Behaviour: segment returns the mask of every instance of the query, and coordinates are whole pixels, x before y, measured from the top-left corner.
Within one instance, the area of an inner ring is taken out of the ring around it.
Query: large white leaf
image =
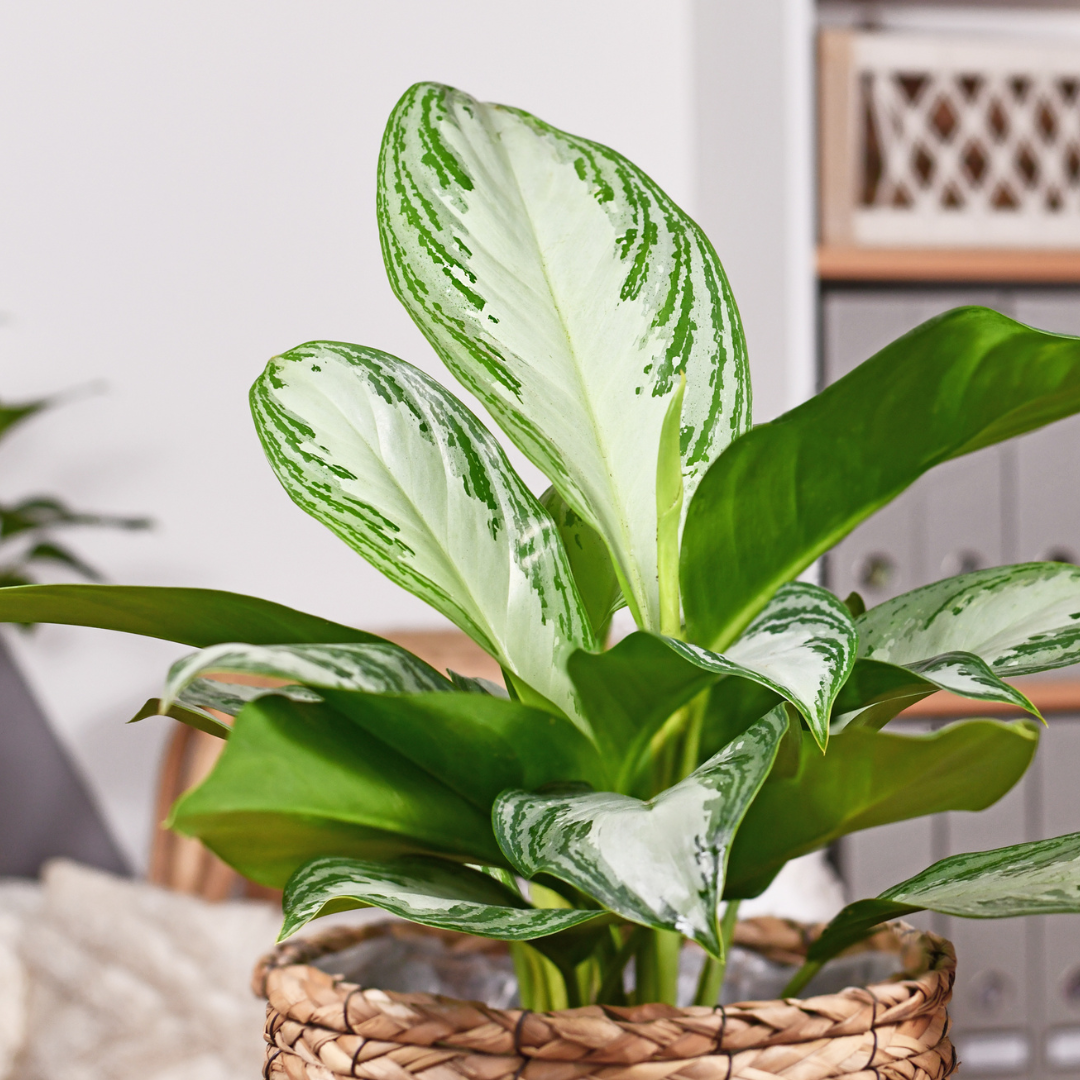
[[[484,103],[443,85],[418,84],[405,93],[388,121],[380,160],[378,210],[384,256],[393,289],[453,373],[479,398],[519,447],[543,470],[573,509],[606,539],[638,624],[658,630],[656,472],[661,426],[681,369],[688,378],[681,420],[685,506],[718,453],[750,425],[750,389],[744,337],[733,297],[716,254],[704,234],[648,177],[623,157],[604,146],[567,134],[520,110]]]
[[[971,652],[987,663],[997,676],[1012,677],[1080,662],[1080,567],[1055,563],[1032,563],[984,570],[951,578],[911,591],[870,609],[856,621],[860,639],[859,656],[907,666],[949,653]]]
[[[760,719],[680,783],[647,802],[616,793],[537,794],[508,790],[497,799],[491,817],[499,846],[517,869],[528,878],[543,871],[570,883],[623,917],[647,925],[676,930],[694,939],[715,956],[723,953],[716,919],[732,839],[769,771],[788,721],[782,705]]]
[[[553,521],[520,480],[495,439],[462,403],[417,368],[379,351],[340,343],[310,343],[273,359],[251,390],[252,410],[267,456],[290,496],[393,580],[445,614],[520,679],[574,718],[577,714],[573,691],[565,672],[565,658],[575,649],[597,647]]]

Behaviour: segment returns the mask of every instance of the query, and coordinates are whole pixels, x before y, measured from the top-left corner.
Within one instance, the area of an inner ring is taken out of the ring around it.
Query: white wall
[[[736,296],[745,327],[753,379],[755,422],[769,421],[814,393],[816,369],[814,154],[814,0],[697,0],[695,7],[695,131],[698,219],[717,247]]]
[[[153,534],[83,534],[79,546],[117,582],[212,587],[252,593],[370,629],[437,624],[423,604],[395,589],[285,497],[263,460],[246,408],[246,389],[271,354],[317,336],[357,341],[390,350],[437,373],[430,351],[393,297],[382,273],[374,215],[375,166],[382,124],[399,93],[418,78],[452,82],[481,97],[520,105],[561,126],[608,143],[634,159],[693,212],[691,0],[455,0],[159,0],[38,1],[5,5],[0,16],[0,311],[0,399],[20,399],[103,378],[108,392],[55,411],[24,429],[3,448],[0,497],[51,491],[89,508],[151,514],[159,524]],[[122,725],[158,687],[166,666],[183,648],[87,630],[42,627],[32,638],[14,634],[17,655],[61,737],[85,770],[116,834],[137,866],[144,860],[158,757],[165,724]]]

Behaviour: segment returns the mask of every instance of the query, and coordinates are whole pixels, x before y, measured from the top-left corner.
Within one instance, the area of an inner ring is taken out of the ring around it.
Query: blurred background
[[[89,2],[0,3],[0,401],[22,401],[93,383],[101,386],[24,424],[3,443],[0,502],[42,492],[97,511],[153,518],[152,531],[85,530],[71,542],[114,583],[211,587],[253,594],[376,631],[442,630],[438,615],[389,583],[286,498],[264,461],[247,409],[246,390],[270,356],[313,337],[365,342],[450,379],[388,289],[374,215],[376,161],[383,122],[403,89],[418,79],[449,82],[485,99],[511,103],[618,149],[645,169],[706,228],[724,262],[746,323],[758,423],[790,408],[912,326],[958,303],[984,303],[1045,329],[1080,334],[1080,3],[944,5],[830,0],[581,0],[376,3],[371,0],[100,0]],[[33,873],[44,854],[72,853],[110,869],[144,872],[154,829],[154,801],[169,725],[151,722],[124,728],[183,648],[102,632],[45,625],[31,632],[3,628],[7,657],[0,666],[0,808],[35,800],[40,828],[22,850],[0,834],[0,873]],[[819,573],[841,596],[854,587],[872,603],[945,575],[1014,560],[1080,558],[1080,423],[1070,422],[937,470],[826,557]],[[977,1036],[967,1069],[1018,1073],[1080,1074],[1080,928],[1063,918],[1049,943],[1039,922],[943,928],[980,957],[957,996],[957,1024]],[[929,820],[850,843],[835,856],[851,890],[865,896],[947,853],[1079,828],[1080,688],[1068,671],[1037,691],[1054,718],[1033,777],[973,833],[963,821]],[[925,728],[947,719],[939,702],[907,722]],[[547,484],[512,450],[513,459],[536,490]]]

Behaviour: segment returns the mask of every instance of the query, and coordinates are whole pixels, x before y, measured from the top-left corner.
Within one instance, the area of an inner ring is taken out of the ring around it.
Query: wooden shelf
[[[979,282],[1006,284],[1027,283],[1058,284],[1080,284],[1080,250],[965,249],[890,249],[850,248],[823,246],[817,250],[818,277],[824,281],[968,283]]]

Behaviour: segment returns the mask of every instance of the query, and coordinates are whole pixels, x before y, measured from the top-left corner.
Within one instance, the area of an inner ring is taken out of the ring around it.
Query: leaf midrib
[[[494,125],[490,125],[492,140],[510,176],[532,239],[542,275],[571,359],[573,372],[581,392],[580,396],[603,466],[604,477],[618,521],[621,540],[628,555],[632,554],[634,549],[629,532],[629,527],[613,484],[613,476],[607,451],[584,379],[581,365],[564,317],[562,308],[556,296],[536,228],[511,159],[503,145],[501,136]],[[648,601],[635,559],[630,558],[627,570],[635,584],[642,618],[645,623],[644,629],[650,629]],[[493,107],[484,103],[481,107],[485,126],[489,126],[488,113]]]

